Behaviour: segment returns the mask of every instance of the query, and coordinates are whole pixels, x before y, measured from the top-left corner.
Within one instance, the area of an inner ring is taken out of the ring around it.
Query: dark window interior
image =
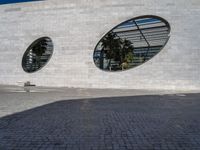
[[[53,44],[51,39],[47,37],[42,37],[31,44],[31,45],[26,51],[23,57],[22,64],[23,70],[29,73],[35,72],[36,71],[43,67],[49,60],[53,52]]]

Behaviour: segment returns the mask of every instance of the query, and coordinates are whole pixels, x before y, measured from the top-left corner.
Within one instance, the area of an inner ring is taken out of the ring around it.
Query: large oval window
[[[131,19],[120,24],[115,27],[104,36],[98,43],[95,49],[93,57],[95,65],[99,68],[106,71],[120,71],[129,69],[140,65],[144,63],[160,52],[167,42],[169,38],[170,26],[168,22],[162,18],[155,16],[144,16]]]
[[[52,55],[53,51],[53,44],[52,40],[48,37],[42,37],[33,42],[28,48],[25,53],[22,60],[22,66],[24,71],[30,73],[36,72],[37,71],[43,67],[44,67],[47,62],[48,62]]]

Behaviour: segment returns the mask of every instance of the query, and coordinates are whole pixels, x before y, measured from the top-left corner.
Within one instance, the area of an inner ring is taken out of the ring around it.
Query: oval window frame
[[[22,68],[24,71],[25,72],[30,74],[35,73],[41,70],[42,69],[48,64],[52,57],[54,52],[54,44],[52,38],[51,38],[47,36],[43,36],[43,37],[38,38],[31,43],[26,50],[23,55],[21,63]],[[52,44],[52,52],[48,59],[43,66],[36,70],[31,72],[26,71],[26,68],[25,70],[23,63],[26,56],[27,58],[27,55],[31,48],[32,49],[34,46],[35,45],[40,41],[43,39],[47,38],[51,40]]]
[[[171,32],[171,27],[169,22],[165,19],[159,16],[155,15],[144,15],[135,17],[132,18],[122,22],[115,26],[110,30],[103,35],[97,43],[94,49],[93,56],[93,62],[95,65],[99,70],[112,73],[117,72],[122,72],[130,70],[138,67],[141,66],[146,63],[152,59],[162,51],[163,49],[167,44],[171,36],[170,34]],[[103,69],[102,69],[96,65],[95,60],[94,62],[94,58],[95,52],[100,42],[111,32],[119,26],[121,26],[123,24],[132,20],[135,20],[144,18],[148,18],[149,17],[155,18],[160,20],[164,23],[165,23],[168,28],[168,37],[163,45],[160,49],[160,51],[153,56],[151,58],[144,62],[136,66],[123,70],[111,71]]]

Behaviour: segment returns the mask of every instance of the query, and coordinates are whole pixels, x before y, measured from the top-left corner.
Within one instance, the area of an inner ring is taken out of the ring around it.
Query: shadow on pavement
[[[66,101],[65,100],[49,104],[29,110],[0,118],[0,149],[4,150],[11,149],[49,149],[89,150],[137,150],[171,149],[169,150],[178,149],[200,149],[200,100],[199,102],[200,94],[186,94],[185,96],[181,95],[149,96],[115,97],[117,98],[106,98],[86,99]]]

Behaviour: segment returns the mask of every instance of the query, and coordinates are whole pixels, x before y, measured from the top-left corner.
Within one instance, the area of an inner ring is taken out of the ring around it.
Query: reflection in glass
[[[93,58],[96,66],[103,70],[112,71],[117,71],[124,70],[135,67],[142,64],[150,59],[158,53],[162,49],[169,39],[170,27],[168,22],[161,18],[156,16],[144,16],[140,17],[126,21],[122,23],[113,29],[103,37],[97,45],[95,49]]]
[[[23,57],[22,64],[23,70],[29,73],[35,72],[36,71],[43,67],[48,61],[50,58],[53,52],[53,44],[51,39],[47,37],[42,37],[31,44],[31,45],[26,51]]]

